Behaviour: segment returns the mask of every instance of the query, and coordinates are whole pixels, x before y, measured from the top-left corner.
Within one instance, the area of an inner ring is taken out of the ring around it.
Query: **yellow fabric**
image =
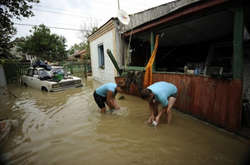
[[[155,58],[158,47],[158,45],[159,35],[156,35],[156,37],[154,49],[150,58],[145,68],[144,83],[143,81],[144,88],[145,88],[152,84],[152,68]]]

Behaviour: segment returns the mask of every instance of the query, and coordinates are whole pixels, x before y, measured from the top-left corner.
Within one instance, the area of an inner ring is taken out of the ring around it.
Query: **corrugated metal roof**
[[[130,23],[127,25],[122,27],[120,31],[122,33],[126,32],[141,25],[159,18],[165,15],[177,10],[181,8],[192,4],[203,0],[176,0],[162,5],[145,10],[137,13],[131,14],[129,15],[130,19]],[[109,22],[113,20],[117,20],[117,17],[113,17],[110,19],[100,27],[98,29],[95,33],[91,34],[88,38],[89,39],[96,33],[99,31]]]
[[[129,15],[130,17],[130,23],[122,28],[123,31],[121,32],[126,32],[139,26],[151,21],[155,20],[164,16],[168,14],[184,7],[195,3],[200,1],[202,0],[176,0],[171,2],[152,8],[148,9],[144,11]]]

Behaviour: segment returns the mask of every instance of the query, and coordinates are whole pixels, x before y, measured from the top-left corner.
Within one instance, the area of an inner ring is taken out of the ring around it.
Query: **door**
[[[33,78],[32,83],[34,88],[41,90],[41,80],[39,78],[39,74],[37,69],[34,69],[33,76]]]

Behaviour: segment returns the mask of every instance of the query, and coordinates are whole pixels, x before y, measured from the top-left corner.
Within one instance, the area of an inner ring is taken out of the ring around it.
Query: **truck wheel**
[[[45,92],[49,92],[48,91],[46,87],[42,87],[41,90]]]
[[[25,83],[23,83],[24,87],[28,87],[29,86]]]

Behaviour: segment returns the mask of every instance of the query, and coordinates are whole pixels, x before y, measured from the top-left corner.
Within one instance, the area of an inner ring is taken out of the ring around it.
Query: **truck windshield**
[[[43,79],[44,78],[48,78],[52,76],[44,69],[40,69],[42,70],[39,70],[39,77]]]
[[[60,74],[64,75],[64,71],[63,68],[54,68],[50,71],[54,74]]]

